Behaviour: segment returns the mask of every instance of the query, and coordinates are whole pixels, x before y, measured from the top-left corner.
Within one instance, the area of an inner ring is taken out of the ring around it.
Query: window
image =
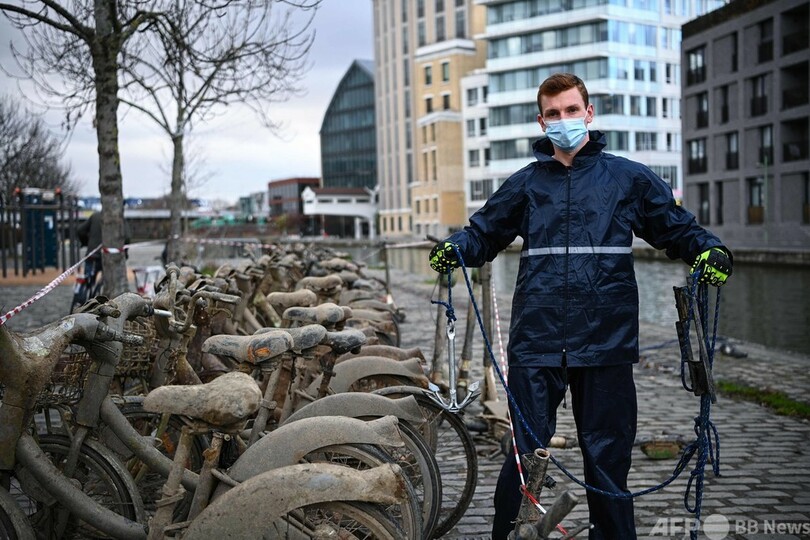
[[[424,20],[419,20],[417,24],[417,42],[419,47],[425,46],[426,42],[426,33],[425,24]]]
[[[729,98],[729,85],[724,85],[719,88],[720,114],[720,123],[727,123],[730,117]]]
[[[590,98],[595,110],[598,115],[617,114],[624,114],[624,95],[592,95]]]
[[[421,18],[424,17],[424,0],[417,0],[416,4],[417,8],[417,18]]]
[[[758,63],[762,63],[770,61],[773,59],[773,19],[768,19],[758,24],[759,35],[760,39],[757,50],[757,55]]]
[[[705,51],[705,47],[700,47],[688,52],[687,56],[688,60],[687,85],[691,85],[701,83],[706,80]]]
[[[706,150],[706,139],[704,138],[689,141],[688,146],[688,161],[687,165],[689,174],[705,173],[707,171]]]
[[[432,85],[432,67],[431,65],[428,65],[424,66],[424,77],[425,85],[428,86]]]
[[[437,152],[435,149],[431,151],[432,174],[431,179],[435,182],[437,179]],[[438,212],[437,200],[434,199],[434,212]]]
[[[492,195],[493,189],[493,179],[486,179],[484,180],[474,180],[470,182],[470,197],[472,201],[479,201],[488,199]]]
[[[697,218],[699,224],[704,225],[710,225],[710,218],[709,185],[708,183],[700,183],[697,185],[698,191],[698,198],[699,202]]]
[[[697,95],[697,107],[696,128],[702,128],[707,127],[709,123],[709,111],[708,109],[709,105],[708,92],[703,92]]]
[[[614,151],[629,151],[629,134],[625,131],[607,131],[605,135],[607,142],[607,148]]]
[[[442,102],[443,110],[450,110],[451,106],[450,99],[450,94],[443,94],[442,97]]]
[[[444,0],[435,0],[435,11],[436,13],[443,12],[444,10]]]
[[[478,95],[477,88],[471,88],[467,90],[467,102],[468,106],[475,106],[478,102]]]
[[[435,25],[436,41],[439,42],[446,40],[446,29],[445,18],[444,14],[438,14],[435,19]]]
[[[466,38],[467,33],[466,30],[466,9],[462,2],[461,7],[457,7],[455,11],[455,37],[461,39]]]
[[[764,177],[747,178],[748,198],[748,224],[762,224],[765,220],[765,184],[766,182]]]
[[[646,97],[646,116],[651,117],[657,117],[656,110],[656,97]]]
[[[638,81],[643,81],[645,78],[644,74],[645,76],[644,62],[640,60],[634,60],[634,79]]]
[[[715,183],[715,205],[716,225],[722,225],[724,221],[723,212],[724,201],[723,188],[724,183],[720,181]]]
[[[657,133],[653,132],[636,132],[635,136],[636,148],[637,151],[652,150],[657,150]]]
[[[633,116],[641,116],[641,96],[630,96],[630,114]]]
[[[677,64],[665,63],[665,83],[667,84],[680,85],[680,66]]]
[[[432,113],[433,111],[433,101],[431,97],[429,97],[425,98],[426,113]]]
[[[450,79],[450,67],[449,62],[442,62],[441,66],[442,70],[442,81],[447,83]]]
[[[480,118],[479,121],[479,131],[482,136],[487,134],[487,118]]]
[[[766,75],[761,75],[751,79],[751,89],[752,93],[751,104],[751,116],[760,116],[766,114],[768,111],[768,104],[766,92]]]
[[[468,119],[466,122],[466,129],[467,137],[475,137],[476,135],[476,121],[473,119]]]
[[[726,169],[731,170],[736,170],[739,166],[739,144],[737,132],[731,132],[726,134]]]
[[[473,150],[468,150],[468,159],[469,167],[473,168],[474,167],[480,167],[480,153],[478,149]]]
[[[490,164],[491,157],[491,153],[489,148],[488,147],[484,149],[484,165],[487,166]]]
[[[758,133],[759,137],[759,147],[758,163],[765,165],[773,164],[773,151],[772,128],[770,125],[759,127]]]
[[[421,208],[421,202],[418,198],[415,202],[415,212],[417,215],[420,214]]]

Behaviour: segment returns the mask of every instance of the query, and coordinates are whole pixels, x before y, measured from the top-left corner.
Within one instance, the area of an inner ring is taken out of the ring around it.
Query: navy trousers
[[[637,403],[632,363],[614,366],[567,368],[567,381],[571,388],[573,412],[577,428],[577,435],[584,462],[584,480],[589,484],[610,492],[627,492],[627,478],[631,463],[631,454],[636,434],[637,414]],[[510,367],[509,386],[525,419],[545,447],[556,430],[556,411],[565,395],[566,373],[563,368]],[[612,539],[631,540],[636,538],[632,499],[607,497],[587,491],[587,500],[591,524],[590,539]],[[505,540],[514,526],[521,502],[520,483],[514,456],[510,455],[506,459],[498,480],[494,497],[495,515],[493,526],[493,540]],[[517,415],[511,412],[518,448],[521,454],[532,452],[538,445],[525,429]],[[548,473],[554,473],[551,465]]]

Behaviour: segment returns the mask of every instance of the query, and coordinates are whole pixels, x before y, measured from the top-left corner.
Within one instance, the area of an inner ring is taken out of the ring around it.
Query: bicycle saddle
[[[291,307],[285,310],[282,317],[285,321],[298,322],[306,324],[321,324],[325,326],[330,327],[343,321],[345,317],[345,313],[343,308],[333,303],[324,303],[314,307]]]
[[[206,339],[202,346],[202,352],[231,357],[241,362],[256,364],[267,361],[284,353],[294,347],[293,337],[285,330],[275,329],[268,329],[268,331],[257,335],[249,336],[228,335],[224,334],[212,336]]]
[[[317,323],[296,328],[286,328],[282,330],[287,333],[292,337],[294,343],[292,350],[296,352],[300,352],[314,347],[322,342],[327,335],[327,329]],[[277,331],[279,329],[269,328],[262,328],[254,332],[254,336]]]
[[[320,261],[318,264],[323,268],[337,272],[344,270],[352,272],[357,272],[358,266],[350,261],[336,257],[323,261]]]
[[[297,289],[305,288],[317,291],[327,291],[335,289],[342,286],[343,280],[337,275],[332,274],[321,277],[307,276],[300,280]]]
[[[272,292],[266,296],[267,301],[279,312],[281,313],[288,308],[297,306],[306,307],[310,307],[317,304],[317,297],[315,293],[307,288],[292,292]]]
[[[347,329],[337,332],[328,332],[326,336],[325,344],[332,348],[335,353],[339,355],[352,351],[360,352],[360,347],[365,344],[367,340],[364,333],[355,329]]]
[[[240,372],[229,372],[205,384],[187,386],[175,385],[163,386],[152,390],[143,400],[143,409],[150,412],[175,414],[201,420],[213,426],[224,427],[243,421],[249,417],[258,409],[262,394],[257,384],[251,376]]]

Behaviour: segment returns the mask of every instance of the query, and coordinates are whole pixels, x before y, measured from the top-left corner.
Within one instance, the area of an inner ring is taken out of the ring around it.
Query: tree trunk
[[[179,262],[181,259],[181,247],[182,243],[180,240],[182,233],[182,210],[185,206],[185,198],[183,177],[184,165],[184,135],[181,133],[172,136],[173,146],[173,156],[170,203],[170,236],[168,250],[168,262]]]
[[[122,179],[118,141],[117,109],[118,105],[118,67],[117,58],[120,46],[114,32],[114,3],[103,0],[94,0],[96,35],[92,46],[93,66],[95,73],[96,125],[99,160],[99,189],[102,206],[102,243],[107,248],[123,248],[125,241],[125,231],[123,209]],[[111,298],[129,290],[126,268],[126,260],[123,253],[105,253],[103,255],[104,294]]]

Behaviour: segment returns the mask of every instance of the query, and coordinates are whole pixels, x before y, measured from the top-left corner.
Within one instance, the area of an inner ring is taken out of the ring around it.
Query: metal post
[[[66,228],[65,213],[64,196],[60,191],[59,196],[59,200],[57,224],[59,235],[60,248],[62,265],[61,268],[63,272],[67,269],[66,250],[65,246],[66,242],[66,234],[67,230]]]
[[[491,340],[492,332],[492,274],[491,263],[486,263],[481,268],[481,278],[482,290],[481,294],[482,302],[482,317],[485,333]],[[494,370],[489,353],[485,347],[483,360],[484,372],[484,390],[481,395],[482,402],[489,401],[496,401],[498,398],[495,380]]]
[[[438,384],[444,380],[443,373],[442,357],[443,355],[446,336],[446,318],[443,312],[444,308],[442,305],[437,305],[437,311],[434,344],[434,348],[431,366],[431,381]],[[438,299],[445,298],[446,282],[445,276],[439,275]]]
[[[25,209],[25,205],[23,201],[23,195],[20,191],[19,198],[19,211],[20,229],[22,237],[22,267],[23,277],[27,277],[28,269],[27,259],[25,255],[27,243],[25,231],[27,230],[27,219]]]

